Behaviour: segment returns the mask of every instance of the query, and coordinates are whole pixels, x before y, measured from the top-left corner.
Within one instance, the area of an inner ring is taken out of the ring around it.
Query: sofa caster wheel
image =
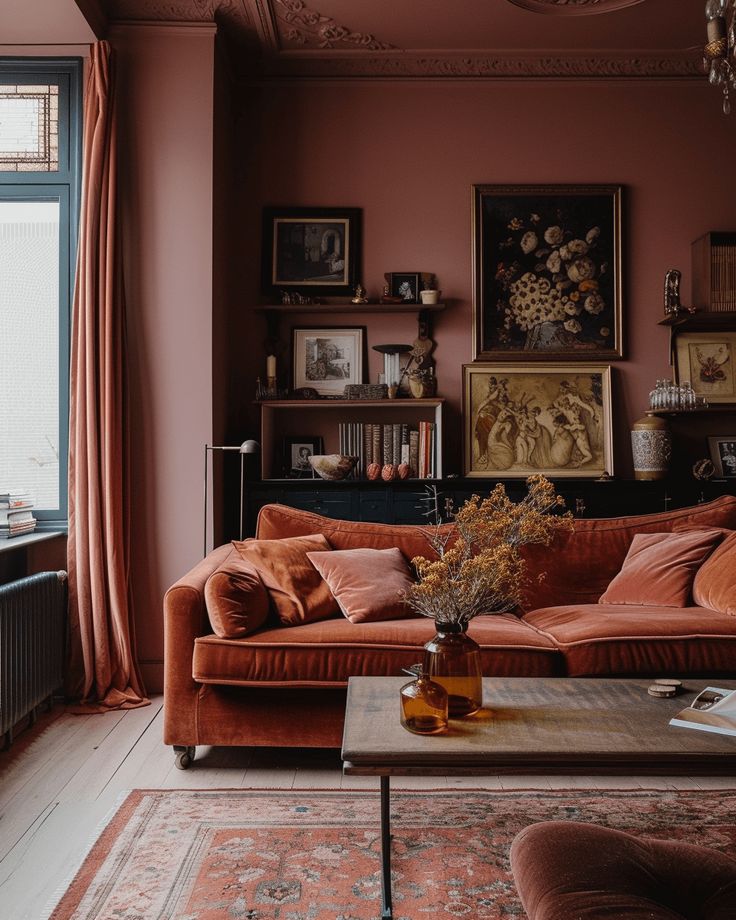
[[[174,746],[175,758],[175,767],[183,771],[189,768],[195,758],[196,751],[196,747],[192,746]]]

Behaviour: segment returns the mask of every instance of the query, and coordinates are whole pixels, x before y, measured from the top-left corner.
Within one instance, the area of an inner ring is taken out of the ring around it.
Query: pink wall
[[[704,81],[696,83],[516,82],[493,83],[436,81],[279,84],[253,90],[241,137],[244,243],[244,301],[253,303],[258,294],[259,208],[264,204],[349,205],[364,209],[364,283],[372,296],[379,294],[384,271],[434,271],[451,306],[435,323],[437,370],[440,394],[449,398],[445,470],[460,471],[461,364],[471,360],[471,249],[470,186],[474,183],[620,183],[624,185],[624,267],[626,361],[615,362],[616,474],[631,475],[628,424],[641,414],[655,377],[668,375],[668,334],[656,324],[662,313],[663,275],[669,267],[682,269],[685,293],[690,289],[689,243],[706,230],[736,227],[736,192],[732,180],[736,119],[721,115],[719,94]],[[356,322],[368,324],[369,343],[412,340],[414,333],[411,317],[379,318],[356,315]],[[245,362],[232,394],[244,430],[256,420],[243,398],[250,399],[256,372]],[[263,319],[249,315],[255,348],[263,336]],[[334,317],[311,316],[297,321],[335,323]],[[373,353],[370,379],[379,371],[379,356]],[[249,321],[238,315],[233,322],[242,326]],[[232,344],[242,354],[242,340]]]
[[[121,189],[125,221],[125,266],[130,364],[130,396],[132,435],[133,513],[131,583],[134,601],[139,655],[149,690],[160,689],[163,657],[162,598],[165,590],[202,556],[202,447],[212,436],[213,98],[214,26],[197,26],[128,26],[115,28],[112,41],[119,54],[121,81]]]

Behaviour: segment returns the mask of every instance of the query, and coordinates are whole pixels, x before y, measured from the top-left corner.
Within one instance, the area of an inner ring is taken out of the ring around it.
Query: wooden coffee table
[[[611,774],[695,774],[728,775],[736,773],[736,738],[669,726],[669,719],[692,701],[696,694],[708,684],[736,690],[736,682],[718,678],[685,681],[685,691],[673,699],[657,699],[646,694],[651,680],[543,678],[484,678],[484,708],[473,717],[451,721],[448,733],[425,737],[408,732],[400,724],[399,691],[407,677],[352,677],[349,682],[342,754],[344,774],[380,776],[382,883],[382,919],[392,918],[390,846],[390,775],[478,775],[520,773]]]

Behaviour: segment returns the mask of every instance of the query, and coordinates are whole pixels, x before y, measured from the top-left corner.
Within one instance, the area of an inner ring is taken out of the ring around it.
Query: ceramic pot
[[[470,715],[482,707],[482,676],[480,660],[480,649],[477,643],[467,635],[466,628],[456,623],[446,623],[436,622],[437,635],[424,645],[425,652],[423,672],[434,682],[441,685],[447,691],[449,716],[457,718]]]
[[[422,304],[433,305],[439,302],[440,291],[436,290],[421,290],[420,295]]]
[[[657,480],[665,478],[668,472],[672,448],[672,439],[668,423],[662,418],[653,415],[643,417],[634,422],[631,433],[632,450],[635,480]]]

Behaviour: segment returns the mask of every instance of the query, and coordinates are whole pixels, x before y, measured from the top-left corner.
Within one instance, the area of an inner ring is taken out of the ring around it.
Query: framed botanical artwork
[[[524,478],[538,472],[554,478],[597,478],[605,472],[613,474],[610,367],[606,365],[550,364],[529,366],[473,363],[464,366],[463,418],[464,422],[464,475],[468,477]]]
[[[732,478],[736,478],[736,434],[726,436],[713,436],[708,438],[708,443],[712,461],[714,465],[717,477]]]
[[[321,396],[342,396],[346,385],[364,383],[364,377],[366,338],[365,327],[298,327],[293,329],[293,389],[307,387],[313,389]]]
[[[622,358],[621,185],[477,185],[473,187],[474,360],[547,361],[554,357],[585,361]]]
[[[293,477],[305,477],[314,475],[309,460],[311,456],[323,454],[323,439],[318,436],[290,436],[284,438],[284,452],[285,466]]]
[[[389,289],[391,297],[400,297],[404,303],[419,303],[420,299],[420,292],[422,289],[422,274],[417,272],[411,273],[389,273],[390,281]]]
[[[680,384],[689,380],[696,396],[702,397],[709,403],[736,403],[736,372],[734,368],[736,357],[736,331],[732,332],[704,332],[678,333],[675,340],[674,351],[676,381]]]
[[[356,208],[265,207],[263,212],[262,265],[262,294],[274,296],[280,291],[300,292],[309,295],[344,296],[352,293],[360,278],[361,210]]]

